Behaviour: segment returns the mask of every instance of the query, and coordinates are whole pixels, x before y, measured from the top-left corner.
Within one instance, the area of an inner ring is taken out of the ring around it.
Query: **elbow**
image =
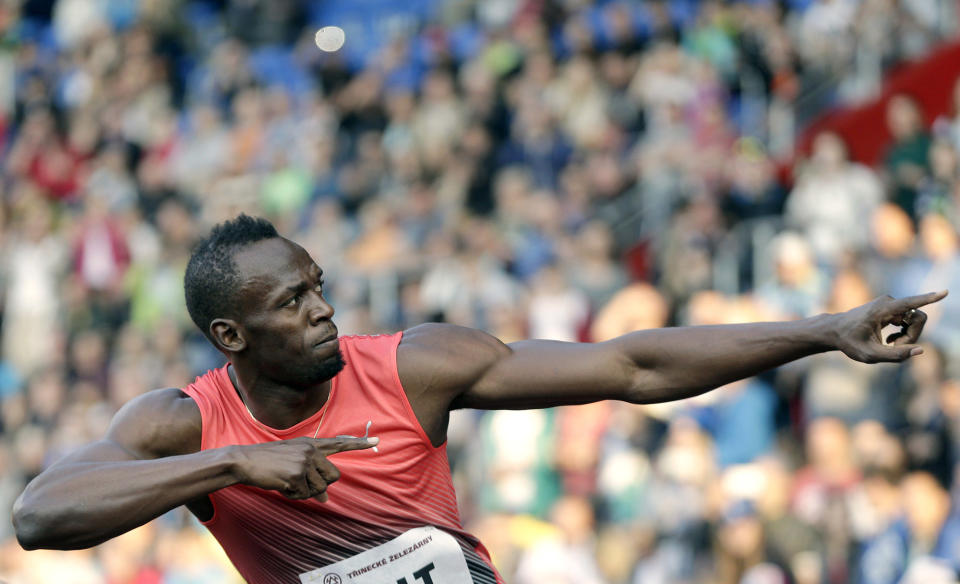
[[[76,514],[76,503],[59,503],[47,497],[40,497],[31,493],[29,485],[27,489],[16,501],[12,510],[11,516],[15,536],[20,546],[26,550],[48,549],[53,550],[77,550],[90,548],[106,541],[111,536],[105,536],[91,527],[89,517]]]
[[[13,508],[12,515],[12,521],[17,540],[21,547],[26,550],[35,550],[44,547],[44,534],[46,530],[43,526],[42,522],[36,509],[23,501],[25,496],[21,495],[17,500]]]
[[[50,513],[44,512],[41,506],[31,501],[29,496],[25,492],[15,502],[11,516],[16,538],[20,546],[25,550],[48,549],[68,549],[58,539],[54,529],[58,522]]]

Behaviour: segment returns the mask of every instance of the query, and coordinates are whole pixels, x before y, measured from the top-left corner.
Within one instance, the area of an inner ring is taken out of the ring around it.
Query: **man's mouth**
[[[338,342],[338,337],[337,333],[335,333],[326,337],[314,344],[314,348],[319,348],[325,346]]]

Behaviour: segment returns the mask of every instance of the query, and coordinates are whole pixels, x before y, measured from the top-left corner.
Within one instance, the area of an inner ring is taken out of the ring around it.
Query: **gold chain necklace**
[[[321,416],[317,428],[313,437],[315,439],[317,438],[327,410],[333,394],[333,384],[331,383],[330,391],[328,397],[323,406]],[[252,420],[256,421],[258,423],[263,425],[263,423],[258,420],[247,404],[242,398],[242,394],[238,391],[238,395],[241,399],[241,401]],[[231,383],[236,385],[240,382],[228,374],[231,379]]]

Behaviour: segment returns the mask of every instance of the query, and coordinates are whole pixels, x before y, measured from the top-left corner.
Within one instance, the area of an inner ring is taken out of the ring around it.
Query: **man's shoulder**
[[[365,362],[369,360],[380,362],[385,355],[395,353],[397,345],[402,341],[402,332],[381,334],[358,334],[342,335],[338,337],[340,349],[348,365],[355,366],[360,362]]]
[[[338,338],[341,344],[348,343],[354,345],[360,345],[380,343],[385,343],[405,333],[406,332],[397,332],[393,333],[361,334],[340,335]]]
[[[500,354],[510,351],[506,345],[491,334],[477,329],[446,323],[424,323],[404,331],[400,346],[420,350],[452,352],[461,354],[465,351],[472,351],[489,352]]]
[[[152,458],[191,453],[199,450],[202,424],[200,409],[192,397],[179,388],[164,388],[147,392],[135,398],[122,407],[114,418],[108,433],[109,439],[145,458]]]
[[[502,358],[511,352],[510,348],[497,338],[481,330],[444,323],[426,323],[404,331],[397,353],[397,362],[401,377],[418,378],[431,378],[437,376],[455,385],[468,384]]]
[[[409,401],[418,419],[435,447],[445,440],[450,405],[461,395],[475,386],[490,369],[511,352],[510,348],[494,336],[479,330],[449,324],[431,323],[417,326],[405,331],[397,350],[397,374]]]
[[[185,385],[180,391],[187,397],[191,397],[197,392],[209,391],[221,383],[227,383],[229,386],[229,376],[228,372],[229,362],[219,367],[207,370],[205,373],[199,375],[190,383]],[[157,392],[164,392],[169,390],[154,390]],[[172,398],[179,397],[173,394]]]
[[[185,414],[187,418],[195,412],[199,415],[199,409],[193,398],[181,388],[163,388],[149,391],[131,400],[126,407],[154,415],[171,416],[182,418]]]

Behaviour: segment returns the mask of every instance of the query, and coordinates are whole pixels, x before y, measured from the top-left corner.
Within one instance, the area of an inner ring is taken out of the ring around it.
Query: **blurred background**
[[[214,542],[182,509],[91,551],[23,553],[13,537],[8,511],[24,484],[57,458],[102,434],[117,407],[145,390],[183,385],[222,361],[185,315],[181,280],[192,243],[215,223],[242,211],[268,217],[321,263],[341,333],[377,333],[435,320],[479,327],[507,342],[529,337],[594,342],[641,328],[795,318],[853,307],[883,293],[899,296],[951,287],[953,294],[930,310],[924,355],[904,365],[863,366],[832,353],[813,357],[696,399],[652,408],[613,403],[526,412],[457,412],[448,445],[465,523],[485,542],[507,581],[519,584],[806,584],[955,583],[960,565],[960,257],[960,52],[957,0],[405,0],[0,0],[0,580],[9,583],[195,584],[239,582]],[[348,42],[337,54],[317,51],[312,34],[325,24],[342,26]]]

